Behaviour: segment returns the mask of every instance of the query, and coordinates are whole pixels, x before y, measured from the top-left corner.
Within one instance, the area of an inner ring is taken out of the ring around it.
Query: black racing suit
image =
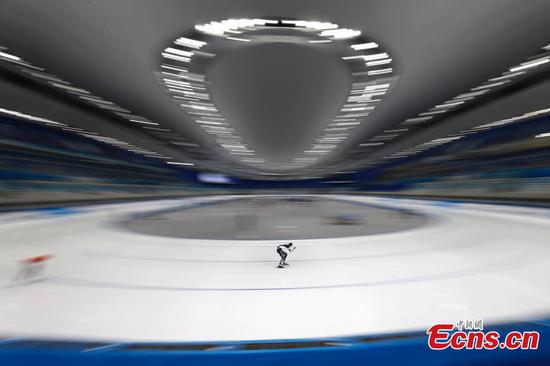
[[[291,244],[285,244],[277,246],[277,252],[281,258],[280,263],[279,261],[279,266],[286,264],[286,259],[291,250],[292,246]]]

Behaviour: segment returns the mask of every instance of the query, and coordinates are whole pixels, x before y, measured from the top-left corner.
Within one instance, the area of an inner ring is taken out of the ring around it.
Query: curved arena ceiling
[[[203,171],[216,171],[257,179],[306,179],[360,168],[387,154],[406,150],[409,135],[419,144],[461,129],[460,123],[428,133],[457,108],[462,108],[492,88],[508,87],[515,77],[525,77],[527,73],[509,71],[528,62],[550,42],[550,29],[547,25],[548,1],[483,0],[479,1],[431,0],[399,1],[287,1],[139,0],[96,1],[52,0],[43,3],[29,0],[5,0],[0,3],[0,61],[11,62],[8,69],[70,96],[77,102],[113,115],[100,121],[70,118],[62,110],[46,106],[31,111],[38,116],[65,123],[77,129],[97,132],[118,146]],[[29,114],[29,100],[5,96],[12,109]]]

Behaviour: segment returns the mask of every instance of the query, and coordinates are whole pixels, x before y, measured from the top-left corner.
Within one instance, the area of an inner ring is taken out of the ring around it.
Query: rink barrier
[[[234,198],[220,198],[223,196],[194,196],[196,197],[174,198],[161,198],[153,200],[130,202],[115,202],[86,204],[74,206],[55,206],[35,208],[25,208],[20,210],[4,212],[0,210],[0,226],[16,224],[14,225],[27,224],[47,220],[63,218],[69,218],[76,215],[106,212],[125,214],[131,211],[130,217],[138,214],[132,211],[140,210],[143,217],[160,213],[165,210],[178,210],[212,204],[226,200],[236,199]]]
[[[536,217],[543,219],[550,219],[550,208],[546,207],[527,205],[512,203],[490,203],[486,201],[476,201],[470,200],[466,201],[437,199],[422,199],[403,197],[393,197],[367,196],[352,196],[355,197],[367,197],[371,200],[383,206],[385,204],[401,204],[414,205],[420,207],[434,207],[455,210],[472,210],[481,211],[498,214],[507,214]]]
[[[220,196],[201,196],[181,198],[159,198],[158,200],[133,202],[116,202],[77,206],[56,206],[32,209],[26,208],[19,211],[0,212],[0,216],[2,223],[29,221],[97,212],[103,210],[108,207],[110,211],[114,208],[139,206],[141,210],[148,209],[144,212],[134,213],[121,222],[182,210],[217,204],[228,201],[241,199],[245,196],[233,196],[228,197]],[[328,195],[328,199],[345,202],[351,204],[367,206],[384,209],[388,209],[409,214],[424,215],[413,208],[396,207],[395,204],[412,204],[416,206],[435,207],[454,209],[480,209],[497,213],[505,213],[536,216],[542,218],[550,218],[550,208],[509,202],[504,203],[500,202],[490,203],[486,201],[478,201],[471,200],[463,201],[456,199],[451,200],[439,199],[423,199],[404,197],[369,195]],[[169,206],[151,209],[146,208],[150,205],[155,205],[155,203]],[[368,198],[369,202],[352,200],[354,198]]]
[[[423,331],[365,336],[341,337],[317,339],[214,342],[167,343],[137,342],[118,343],[110,342],[51,340],[37,340],[13,338],[0,339],[0,365],[6,366],[19,365],[104,365],[108,366],[123,365],[178,365],[195,366],[213,365],[236,366],[269,365],[311,365],[322,366],[349,365],[353,366],[376,365],[392,366],[413,365],[550,365],[550,359],[550,320],[509,323],[485,327],[485,329],[495,330],[503,334],[513,331],[538,331],[540,335],[539,349],[535,350],[451,350],[434,351],[427,348],[427,334]]]
[[[145,211],[132,214],[126,219],[121,221],[122,223],[130,221],[137,219],[141,219],[151,217],[158,215],[190,209],[204,207],[218,204],[223,203],[230,201],[241,199],[241,197],[223,198],[216,198],[217,199],[212,199],[200,200],[196,202],[183,202],[176,206],[171,206],[171,207]]]

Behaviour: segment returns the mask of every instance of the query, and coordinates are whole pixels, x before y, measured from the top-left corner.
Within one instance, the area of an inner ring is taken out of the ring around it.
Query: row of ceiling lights
[[[450,134],[445,137],[435,139],[401,151],[385,157],[385,159],[394,159],[407,157],[433,148],[465,137],[471,135],[508,124],[519,122],[535,117],[550,114],[550,108],[538,110],[520,115],[492,122],[481,124],[472,128],[460,131],[461,132]],[[534,137],[537,138],[546,137],[546,134],[540,134]]]
[[[489,79],[478,86],[470,89],[470,90],[431,108],[427,111],[399,123],[397,127],[393,129],[384,130],[383,133],[376,136],[359,145],[360,147],[371,148],[384,145],[402,135],[409,132],[413,128],[422,126],[426,123],[446,116],[447,113],[462,107],[481,96],[485,96],[507,87],[534,72],[539,71],[541,67],[550,65],[550,45],[547,45],[534,55],[530,56],[527,60],[517,65],[511,67],[500,75]],[[450,142],[477,131],[476,129],[468,129],[446,137],[433,140],[417,146],[383,157],[383,159],[392,159],[410,156],[427,149],[445,143]],[[376,164],[376,162],[368,164],[371,165]],[[494,123],[499,123],[502,121],[498,121]]]
[[[163,60],[160,73],[161,81],[176,101],[206,133],[214,137],[218,145],[233,155],[241,156],[245,159],[252,159],[254,152],[243,143],[242,139],[230,125],[213,102],[207,86],[206,76],[204,72],[205,66],[216,54],[200,50],[208,43],[203,41],[184,37],[180,37],[174,41],[173,45],[164,49],[162,53]]]
[[[314,163],[341,146],[352,135],[353,131],[362,125],[368,116],[390,91],[396,83],[397,77],[393,76],[392,59],[388,53],[381,49],[378,43],[371,41],[348,45],[355,52],[350,55],[342,56],[341,59],[351,63],[353,81],[345,103],[340,110],[309,150],[304,151],[305,157],[297,158],[310,163]]]
[[[84,137],[88,138],[108,144],[138,154],[149,157],[158,157],[157,153],[111,137],[100,135],[94,132],[88,131],[78,127],[72,127],[64,123],[45,118],[3,108],[0,108],[0,113],[28,121],[39,122],[49,127],[58,128],[70,133],[74,133]],[[179,162],[173,161],[166,161],[167,164],[180,164]]]
[[[24,60],[20,57],[8,52],[7,47],[0,47],[0,62],[8,63],[17,66],[19,70],[38,82],[54,87],[78,98],[84,102],[116,115],[131,123],[144,129],[155,135],[162,133],[170,132],[170,130],[165,128],[161,128],[158,123],[134,113],[113,103],[93,94],[87,90],[77,87],[70,83]],[[19,117],[45,123],[51,126],[59,127],[66,131],[77,133],[80,135],[104,142],[147,157],[159,159],[168,164],[174,165],[193,166],[193,163],[179,161],[172,157],[119,140],[111,137],[101,136],[96,133],[55,121],[5,109],[1,109],[2,112]],[[177,138],[171,143],[178,144],[190,144],[182,138]]]
[[[206,24],[196,25],[195,29],[203,33],[218,36],[232,37],[232,35],[239,34],[252,30],[265,29],[265,27],[283,26],[318,34],[322,39],[309,41],[312,43],[319,43],[323,41],[327,42],[332,40],[347,39],[359,36],[362,33],[358,30],[345,28],[341,28],[336,24],[328,22],[297,20],[271,19],[250,19],[242,18],[240,19],[228,19],[216,22],[214,21]],[[250,39],[240,38],[239,41],[250,41]]]
[[[213,135],[217,143],[230,154],[242,162],[266,168],[265,160],[257,156],[255,151],[247,146],[239,134],[219,111],[208,92],[208,81],[205,74],[209,63],[216,53],[203,51],[202,48],[210,44],[203,40],[181,37],[176,40],[161,53],[163,58],[160,75],[163,84],[180,105],[206,133]],[[292,162],[278,168],[298,168],[313,164],[334,150],[349,137],[350,133],[362,123],[389,90],[395,79],[390,77],[394,70],[390,65],[392,60],[386,52],[382,51],[377,43],[371,41],[349,45],[354,53],[341,57],[352,71],[353,81],[347,100],[337,115],[310,147]],[[297,32],[299,37],[293,37],[293,41],[314,44],[328,44],[341,40],[358,37],[362,31],[340,27],[334,23],[298,20],[270,19],[229,19],[198,25],[194,28],[205,36],[211,36],[237,42],[249,42],[259,39],[263,42],[270,41],[270,34],[265,34],[268,30],[281,29]],[[267,174],[280,175],[274,172],[264,172]]]
[[[388,93],[392,84],[389,79],[374,81],[354,81],[351,88],[346,102],[335,117],[327,126],[311,147],[303,153],[306,155],[295,160],[299,161],[316,162],[342,145],[345,141],[352,133],[356,129],[362,124],[370,113],[374,110],[376,105],[381,102],[384,95]]]

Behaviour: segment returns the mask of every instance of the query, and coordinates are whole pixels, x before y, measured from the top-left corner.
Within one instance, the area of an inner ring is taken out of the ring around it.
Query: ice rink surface
[[[337,238],[395,232],[423,225],[426,221],[426,216],[404,210],[388,209],[380,206],[361,204],[340,200],[332,200],[310,197],[290,197],[286,199],[273,197],[242,198],[194,208],[168,209],[127,220],[121,224],[130,230],[145,234],[173,237],[205,239],[274,240],[272,244],[289,240],[321,238]]]
[[[546,209],[395,199],[360,196],[326,196],[335,199],[409,210],[425,215],[428,219],[423,225],[392,233],[324,239],[293,240],[298,247],[289,259],[290,267],[276,270],[277,258],[274,240],[225,240],[173,238],[133,232],[118,223],[147,211],[226,200],[232,197],[211,197],[86,207],[74,209],[2,214],[0,224],[0,336],[47,337],[89,340],[185,342],[191,341],[310,338],[422,330],[437,322],[455,322],[462,319],[483,319],[485,323],[543,318],[550,314],[550,211]],[[41,254],[54,254],[44,280],[26,284],[10,285],[20,259]]]

